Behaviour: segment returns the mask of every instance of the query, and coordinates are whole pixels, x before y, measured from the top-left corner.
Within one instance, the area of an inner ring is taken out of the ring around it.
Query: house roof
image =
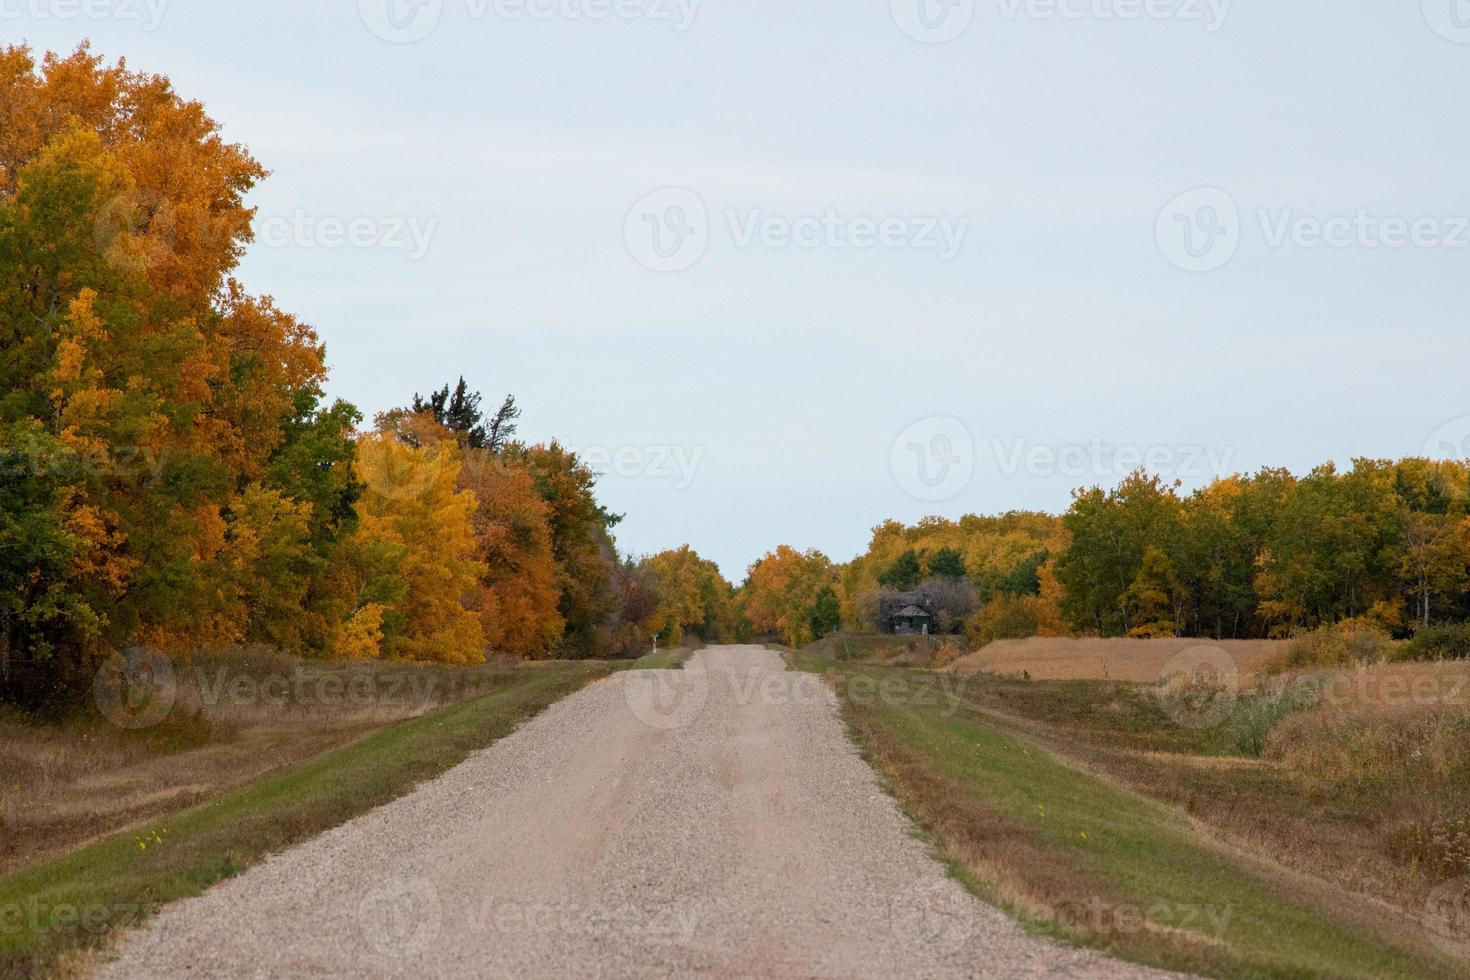
[[[901,609],[893,615],[897,617],[908,618],[929,618],[929,614],[918,606],[914,605],[910,605]]]

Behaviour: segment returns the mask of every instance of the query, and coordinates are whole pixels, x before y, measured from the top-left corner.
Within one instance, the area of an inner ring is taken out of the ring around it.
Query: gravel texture
[[[594,683],[415,792],[285,852],[196,898],[172,905],[99,970],[107,978],[234,977],[637,977],[705,975],[736,977],[1147,977],[1161,974],[1025,935],[1002,913],[974,899],[946,875],[845,737],[833,695],[814,675],[788,672],[778,655],[757,647],[720,647],[699,652],[682,671],[628,672]]]

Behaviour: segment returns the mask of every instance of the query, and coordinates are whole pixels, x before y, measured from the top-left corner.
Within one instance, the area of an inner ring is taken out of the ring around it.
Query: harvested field
[[[968,673],[1028,674],[1035,679],[1058,680],[1099,679],[1149,683],[1159,679],[1166,664],[1181,652],[1203,645],[1223,650],[1231,656],[1242,675],[1255,670],[1265,660],[1284,646],[1286,641],[1256,640],[1235,640],[1219,641],[1183,638],[1168,639],[1034,637],[1025,639],[997,641],[959,659],[951,669]]]

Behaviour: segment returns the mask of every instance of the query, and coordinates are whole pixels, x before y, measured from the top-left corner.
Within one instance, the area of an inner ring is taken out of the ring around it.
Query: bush
[[[1393,656],[1395,660],[1433,661],[1465,659],[1470,656],[1470,623],[1455,623],[1425,626],[1418,629],[1410,640],[1400,645]]]
[[[960,645],[952,641],[946,641],[937,651],[930,666],[937,669],[947,666],[960,658],[966,652]]]
[[[1393,851],[1399,856],[1437,879],[1470,874],[1470,818],[1453,818],[1434,822],[1412,824],[1399,830],[1393,840]]]
[[[1387,660],[1392,652],[1392,642],[1387,633],[1377,626],[1358,620],[1348,619],[1294,635],[1284,650],[1267,661],[1267,669],[1273,673],[1296,669],[1344,667]]]
[[[1262,755],[1271,732],[1281,720],[1292,714],[1313,707],[1319,703],[1322,684],[1319,680],[1304,678],[1289,683],[1283,688],[1242,699],[1231,719],[1228,732],[1231,748],[1243,756],[1256,758]]]

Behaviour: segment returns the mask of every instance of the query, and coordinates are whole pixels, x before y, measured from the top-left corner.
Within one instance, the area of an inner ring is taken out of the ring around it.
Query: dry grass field
[[[1206,645],[1224,650],[1231,656],[1242,675],[1255,670],[1267,659],[1285,646],[1286,641],[1252,640],[1217,641],[1179,638],[1166,639],[1033,637],[1025,639],[996,641],[957,660],[951,669],[964,673],[986,672],[1020,675],[1024,673],[1037,680],[1097,679],[1149,683],[1158,680],[1164,667],[1175,656],[1195,646]]]
[[[1387,858],[1386,865],[1361,876],[1365,890],[1381,889],[1419,899],[1425,880],[1470,874],[1470,662],[1387,664],[1311,674],[1322,687],[1317,705],[1284,718],[1271,732],[1261,754],[1264,763],[1286,773],[1302,794],[1339,812],[1358,812],[1377,857]]]
[[[14,714],[0,715],[0,874],[6,874],[112,833],[127,825],[188,807],[382,728],[492,690],[518,675],[512,661],[471,669],[396,664],[304,661],[256,648],[200,656],[175,665],[176,690],[172,709],[159,723],[135,730],[119,727],[98,714],[75,718],[61,725],[41,724]]]
[[[1470,873],[1470,661],[1380,664],[1340,669],[1316,669],[1271,676],[1248,668],[1271,654],[1273,644],[1221,644],[1243,669],[1229,700],[1229,713],[1206,724],[1180,724],[1161,697],[1158,669],[1174,654],[1198,641],[1082,640],[999,642],[963,659],[961,669],[970,671],[965,695],[1004,724],[1041,740],[1062,758],[1184,810],[1229,845],[1339,890],[1347,903],[1366,900],[1412,923],[1438,883]]]

